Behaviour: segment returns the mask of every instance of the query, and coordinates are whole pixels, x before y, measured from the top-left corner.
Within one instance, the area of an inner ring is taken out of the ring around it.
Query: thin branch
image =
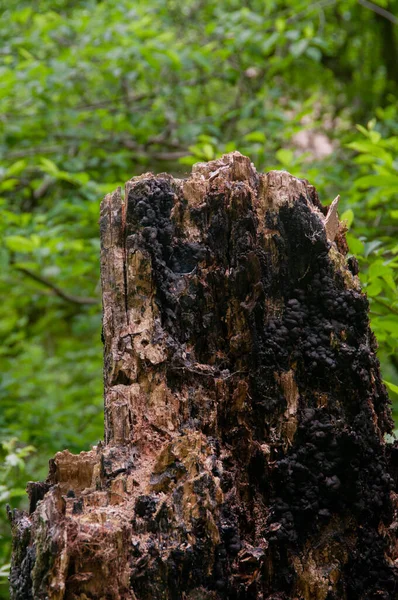
[[[75,296],[68,293],[64,291],[54,284],[49,280],[43,276],[39,275],[38,274],[23,267],[17,267],[15,268],[40,284],[44,285],[52,290],[54,294],[66,301],[72,303],[79,305],[95,305],[99,303],[99,299],[94,298],[90,297],[85,297]]]
[[[58,152],[64,148],[59,146],[55,146],[51,146],[37,147],[28,148],[25,150],[20,150],[8,153],[6,156],[10,159],[13,158],[23,158],[34,155],[39,154],[49,154]],[[69,146],[65,147],[69,148]]]
[[[115,109],[119,108],[115,105],[123,99],[122,95],[114,98],[85,104],[81,104],[74,106],[67,105],[61,108],[51,108],[51,114],[59,115],[68,112],[93,111],[110,106]],[[27,113],[25,114],[21,113],[22,109],[32,104],[29,100],[19,107],[18,110],[8,111],[0,114],[0,117],[24,119],[31,119],[37,115]],[[143,100],[150,100],[157,96],[153,91],[149,93],[141,94],[133,96],[130,96],[130,102],[140,102]]]
[[[372,299],[373,301],[384,307],[390,312],[396,315],[398,315],[398,309],[394,308],[391,304],[389,304],[378,297]],[[387,316],[385,315],[384,315],[382,316]]]
[[[362,6],[371,10],[377,14],[385,18],[391,22],[395,25],[398,25],[398,17],[397,17],[393,14],[385,9],[373,3],[368,0],[358,0],[359,4],[363,5]]]
[[[8,153],[7,159],[23,158],[30,156],[39,154],[66,153],[71,147],[72,142],[78,144],[84,141],[87,141],[96,146],[103,146],[107,145],[116,146],[120,146],[133,152],[139,157],[158,160],[175,160],[190,153],[184,147],[177,142],[171,140],[160,142],[160,137],[147,140],[144,145],[137,144],[134,140],[126,138],[97,138],[81,137],[65,134],[56,134],[52,136],[58,140],[66,140],[64,144],[29,148]],[[161,142],[165,147],[177,150],[173,153],[167,152],[150,151],[150,146],[160,144]]]
[[[42,183],[38,188],[33,191],[33,196],[35,200],[38,200],[44,196],[47,192],[49,188],[53,185],[56,180],[54,177],[45,177]]]
[[[117,104],[123,101],[124,97],[121,95],[114,98],[90,103],[84,103],[73,106],[69,105],[59,108],[52,106],[50,112],[46,106],[46,116],[50,115],[63,115],[66,113],[73,113],[83,111],[94,111],[98,109],[105,108],[110,112],[120,112],[120,108]],[[32,119],[36,117],[38,113],[43,114],[44,108],[33,105],[36,110],[34,113],[24,113],[21,111],[32,104],[30,100],[19,106],[14,110],[0,113],[0,119],[5,118],[14,118],[18,120],[25,119]],[[129,96],[128,100],[131,104],[147,100],[150,101],[157,97],[156,89],[149,92]],[[193,78],[185,81],[181,80],[177,82],[177,86],[192,87],[208,83],[209,77],[201,77]],[[217,76],[218,80],[227,80],[227,76],[221,74]]]
[[[287,23],[291,23],[296,21],[309,12],[313,10],[325,8],[331,5],[336,4],[337,0],[320,0],[308,5],[305,9],[296,13],[290,17],[287,18]],[[282,14],[290,11],[292,9],[287,9],[279,14]]]
[[[150,153],[151,158],[155,160],[162,161],[174,161],[186,156],[190,153],[189,152],[188,150],[186,151],[164,152],[154,152]]]

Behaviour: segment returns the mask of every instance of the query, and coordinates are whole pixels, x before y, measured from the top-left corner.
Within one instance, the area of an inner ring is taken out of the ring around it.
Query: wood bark
[[[11,514],[14,539],[11,585],[11,599],[92,600],[341,600],[398,598],[397,494],[398,447],[383,440],[392,430],[390,405],[376,355],[376,342],[369,327],[367,298],[360,290],[356,260],[348,257],[343,225],[337,220],[336,201],[328,212],[321,204],[313,186],[284,172],[257,173],[250,160],[235,151],[216,161],[195,165],[188,180],[178,180],[166,174],[145,174],[127,182],[123,201],[120,189],[103,199],[100,219],[103,314],[105,413],[105,442],[74,457],[67,449],[54,457],[46,483],[29,483],[30,514]]]

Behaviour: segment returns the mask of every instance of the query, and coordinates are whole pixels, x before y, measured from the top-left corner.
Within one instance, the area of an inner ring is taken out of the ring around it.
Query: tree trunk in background
[[[236,152],[209,163],[196,165],[187,180],[176,180],[166,174],[146,174],[127,182],[124,203],[118,190],[102,202],[101,217],[105,408],[105,442],[75,457],[66,450],[53,458],[46,484],[30,484],[31,514],[13,513],[14,547],[11,583],[12,599],[207,600],[306,600],[393,599],[398,597],[397,446],[383,442],[392,427],[390,406],[375,354],[376,344],[369,327],[367,298],[360,291],[355,259],[346,259],[345,237],[333,206],[327,215],[311,185],[284,172],[257,173],[249,159]]]
[[[380,44],[381,50],[380,55],[380,61],[385,69],[385,88],[383,96],[383,103],[386,107],[393,102],[391,95],[397,92],[398,86],[398,47],[397,24],[379,14],[375,13],[376,26],[380,33]],[[398,4],[397,0],[390,0],[388,7],[393,15],[398,15]]]

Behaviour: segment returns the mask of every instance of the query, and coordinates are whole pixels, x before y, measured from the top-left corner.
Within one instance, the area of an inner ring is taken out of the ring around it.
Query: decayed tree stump
[[[360,289],[355,259],[345,259],[347,247],[334,205],[327,215],[311,185],[284,172],[257,173],[249,159],[236,152],[209,163],[196,165],[187,180],[176,180],[167,174],[139,176],[127,182],[124,202],[119,189],[102,202],[101,215],[105,412],[105,442],[75,457],[66,450],[55,455],[45,484],[30,484],[31,514],[13,513],[14,547],[11,581],[12,599],[147,600],[296,599],[300,600],[398,599],[397,447],[382,440],[392,429],[390,406],[375,354],[376,344],[369,327],[367,299]]]

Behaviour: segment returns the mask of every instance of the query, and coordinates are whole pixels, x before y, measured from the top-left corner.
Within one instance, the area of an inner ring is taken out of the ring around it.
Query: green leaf
[[[32,252],[35,248],[35,243],[30,239],[23,236],[17,235],[12,236],[7,236],[5,239],[6,244],[9,249],[15,251],[15,252],[26,253]]]
[[[392,335],[397,336],[398,334],[398,319],[386,316],[381,317],[374,317],[372,320],[372,325],[379,330],[382,330]],[[377,299],[374,301],[377,302]]]
[[[0,182],[0,189],[3,193],[9,191],[13,190],[18,184],[19,183],[18,179],[15,178],[11,178],[4,181]]]
[[[396,385],[388,381],[384,380],[385,385],[390,389],[393,393],[398,394],[398,385]]]
[[[357,130],[361,132],[361,133],[367,137],[369,136],[369,132],[366,128],[359,124],[357,124],[356,127]]]
[[[353,235],[351,234],[347,234],[347,242],[350,252],[355,255],[361,255],[364,253],[365,245],[363,242]]]
[[[255,131],[245,135],[244,138],[246,141],[251,142],[265,143],[266,139],[265,133],[261,131]]]
[[[341,221],[345,221],[349,230],[353,222],[354,218],[354,213],[352,209],[347,209],[347,210],[343,212],[340,218]]]
[[[294,159],[294,154],[292,150],[288,149],[279,149],[276,153],[276,157],[279,162],[284,166],[289,166],[293,163]]]
[[[300,56],[304,53],[307,48],[309,44],[309,40],[307,39],[301,39],[291,44],[290,48],[290,52],[292,56],[296,58]]]
[[[383,243],[379,240],[372,240],[371,242],[367,242],[365,245],[364,255],[367,257],[373,253],[375,252],[375,250],[379,249],[382,244]]]
[[[11,565],[10,563],[5,563],[0,566],[0,578],[3,579],[8,579],[10,571]]]
[[[369,269],[369,275],[372,279],[372,277],[382,276],[382,275],[387,273],[391,273],[391,269],[386,265],[382,259],[378,259],[371,263]]]
[[[382,277],[383,279],[387,284],[391,290],[395,293],[397,292],[397,285],[395,281],[393,276],[393,272],[392,271],[390,272],[386,272],[382,274]]]
[[[27,164],[25,160],[18,160],[7,168],[6,173],[7,177],[18,175],[25,169]]]
[[[212,160],[215,156],[214,148],[209,144],[203,144],[202,148],[201,148],[203,155],[206,159],[207,160]]]
[[[40,161],[42,170],[47,173],[57,178],[59,174],[59,170],[55,163],[49,159],[41,156]]]
[[[275,46],[280,37],[280,33],[277,31],[271,34],[265,38],[264,42],[262,44],[262,50],[264,54],[268,54]]]
[[[381,282],[379,278],[374,278],[371,282],[366,288],[366,292],[369,296],[374,297],[378,296],[381,292],[383,288]]]
[[[369,137],[372,142],[376,144],[380,141],[381,137],[381,135],[379,132],[375,131],[370,131],[369,133]]]
[[[398,176],[394,176],[392,175],[388,176],[380,175],[370,175],[358,178],[354,183],[354,187],[362,189],[370,187],[382,187],[397,186],[398,189]]]
[[[384,149],[382,147],[378,146],[367,140],[359,140],[361,141],[356,141],[346,144],[346,147],[361,153],[367,154],[370,161],[374,163],[376,158],[379,158],[383,160],[388,164],[392,163],[393,159],[392,155]]]
[[[186,165],[190,167],[196,163],[197,161],[197,160],[196,156],[192,156],[189,155],[179,158],[179,163],[183,165]]]

